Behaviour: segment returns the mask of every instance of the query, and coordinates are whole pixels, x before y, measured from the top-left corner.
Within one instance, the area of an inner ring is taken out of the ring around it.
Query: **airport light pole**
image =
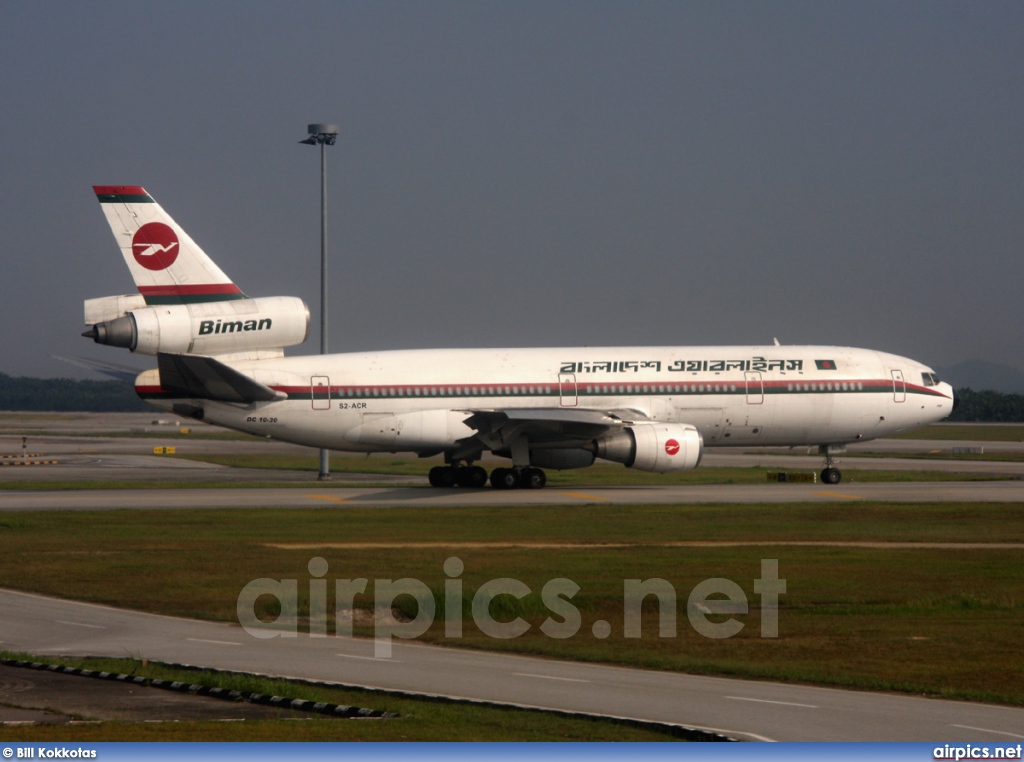
[[[321,153],[321,300],[320,353],[325,356],[328,352],[328,294],[327,271],[327,192],[326,169],[326,146],[335,144],[339,128],[334,124],[308,124],[308,137],[299,143],[311,145],[320,145]],[[319,470],[318,479],[322,481],[330,480],[329,461],[329,449],[321,448],[319,452]]]

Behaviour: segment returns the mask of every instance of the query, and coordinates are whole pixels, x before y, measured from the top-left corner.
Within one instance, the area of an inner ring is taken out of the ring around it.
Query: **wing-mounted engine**
[[[662,473],[692,469],[698,465],[702,457],[703,441],[699,432],[692,424],[646,423],[636,423],[594,441],[594,454],[604,459],[624,464],[628,467],[651,472]]]
[[[223,355],[250,350],[277,349],[302,343],[307,337],[310,318],[309,309],[301,299],[293,297],[248,298],[200,303],[147,306],[141,296],[116,296],[85,301],[85,319],[90,328],[83,335],[100,344],[126,348],[141,354],[154,355],[162,353],[212,355]]]

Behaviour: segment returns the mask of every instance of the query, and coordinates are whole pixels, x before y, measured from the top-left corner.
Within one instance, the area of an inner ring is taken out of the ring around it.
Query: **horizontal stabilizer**
[[[76,366],[98,372],[124,382],[134,385],[135,379],[141,371],[136,368],[99,361],[87,358],[61,356],[53,355],[54,358]]]
[[[227,402],[248,403],[282,400],[288,397],[211,357],[190,355],[158,353],[158,362],[161,388],[172,395],[187,398],[204,399]]]

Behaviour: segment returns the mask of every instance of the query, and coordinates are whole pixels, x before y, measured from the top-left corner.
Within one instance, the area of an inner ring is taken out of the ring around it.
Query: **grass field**
[[[844,453],[842,458],[882,458],[912,460],[944,460],[969,462],[973,461],[994,462],[1006,462],[1011,463],[1024,462],[1024,451],[1012,452],[953,453],[950,449],[927,452],[868,452]]]
[[[130,481],[126,480],[66,481],[0,481],[0,490],[23,491],[70,491],[124,489],[229,489],[298,488],[307,487],[317,484],[316,476],[311,476],[309,481],[241,481],[237,482],[227,481]],[[331,482],[331,487],[343,487],[348,485],[343,479],[337,479]],[[361,481],[351,486],[372,486],[371,482]]]
[[[1024,442],[1024,424],[984,424],[980,423],[960,424],[937,423],[926,427],[905,432],[889,437],[894,439],[929,440],[960,440],[983,441]]]
[[[848,505],[623,506],[405,509],[216,510],[7,513],[0,516],[0,582],[2,586],[168,614],[234,621],[237,596],[247,582],[262,577],[299,580],[300,614],[309,612],[305,597],[308,561],[318,555],[329,561],[328,579],[368,578],[373,579],[422,579],[438,601],[437,619],[422,641],[690,672],[907,692],[1024,705],[1024,580],[1021,548],[894,547],[885,543],[1024,543],[1024,505],[898,505],[862,503]],[[734,580],[751,603],[739,635],[724,640],[702,637],[688,624],[686,598],[697,583],[712,577]],[[676,637],[658,638],[658,614],[652,597],[645,602],[642,638],[623,638],[623,579],[664,578],[677,590],[679,611]],[[523,617],[532,627],[523,637],[500,641],[483,636],[469,615],[471,595],[482,583],[502,576],[522,580],[534,591],[520,602],[505,595],[494,601],[498,618]],[[568,577],[581,587],[572,602],[582,615],[580,633],[563,641],[549,638],[538,629],[550,613],[538,593],[552,577]],[[763,560],[775,558],[788,587],[780,602],[778,638],[760,638],[761,610],[753,587]],[[444,560],[454,555],[464,562],[463,638],[447,641],[443,635]],[[603,640],[591,635],[591,625],[599,619],[611,623],[611,636]],[[680,546],[689,541],[734,542],[724,547]],[[373,595],[357,596],[356,606],[372,611]],[[413,600],[399,598],[397,608],[414,614]],[[822,544],[792,547],[792,541]]]
[[[231,690],[376,709],[399,714],[395,719],[357,720],[320,717],[304,721],[276,720],[157,722],[105,722],[97,724],[17,726],[0,728],[0,742],[58,741],[91,742],[178,741],[182,742],[387,741],[672,741],[680,739],[667,733],[608,721],[568,717],[556,713],[498,708],[462,703],[419,700],[376,691],[352,690],[231,673],[188,670],[131,659],[59,659],[47,657],[44,662],[121,674],[219,687]],[[10,658],[21,658],[25,655],[4,654]],[[25,670],[25,678],[30,680],[33,672]]]

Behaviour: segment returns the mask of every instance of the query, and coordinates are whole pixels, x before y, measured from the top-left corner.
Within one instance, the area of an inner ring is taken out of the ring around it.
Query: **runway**
[[[813,741],[1007,741],[1024,738],[1024,710],[905,696],[697,676],[395,642],[391,659],[375,659],[372,640],[331,637],[256,639],[237,626],[153,615],[0,590],[0,640],[4,649],[56,655],[134,656],[163,661],[395,690],[681,724],[718,731],[744,740]]]
[[[859,471],[902,471],[1000,475],[1024,477],[1024,462],[1009,461],[959,460],[937,458],[903,458],[899,457],[837,456],[836,463],[844,475],[844,481],[855,480]],[[796,455],[772,451],[747,453],[743,452],[723,452],[720,448],[708,452],[702,459],[700,466],[732,468],[762,467],[813,472],[820,471],[822,467],[821,456]]]

